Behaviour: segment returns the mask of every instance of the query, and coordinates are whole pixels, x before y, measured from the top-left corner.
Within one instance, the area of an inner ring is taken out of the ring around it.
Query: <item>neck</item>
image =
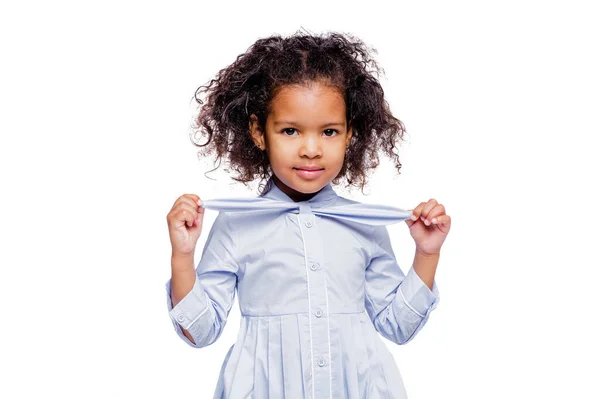
[[[295,190],[289,187],[279,180],[275,174],[273,174],[273,181],[275,185],[291,199],[295,202],[308,201],[321,191],[322,189],[316,192],[312,193],[302,193]]]

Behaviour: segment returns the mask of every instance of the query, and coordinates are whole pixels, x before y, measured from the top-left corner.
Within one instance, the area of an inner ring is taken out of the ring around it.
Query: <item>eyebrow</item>
[[[320,127],[323,128],[329,126],[345,126],[345,123],[343,122],[329,122],[324,124]],[[302,126],[296,122],[290,121],[277,121],[273,123],[275,124],[273,125],[278,125],[282,124],[289,125]]]

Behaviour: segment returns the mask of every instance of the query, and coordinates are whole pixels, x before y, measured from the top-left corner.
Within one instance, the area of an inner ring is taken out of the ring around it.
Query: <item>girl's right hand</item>
[[[172,250],[172,256],[193,256],[194,254],[196,243],[201,233],[205,208],[199,206],[200,197],[194,194],[184,194],[177,199],[167,216],[167,220]]]

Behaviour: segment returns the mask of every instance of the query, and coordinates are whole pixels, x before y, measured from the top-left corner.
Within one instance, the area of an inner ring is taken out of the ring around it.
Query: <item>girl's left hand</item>
[[[449,215],[446,215],[444,206],[432,198],[427,202],[421,202],[417,207],[412,210],[412,218],[405,221],[409,227],[410,233],[416,244],[416,250],[424,254],[429,255],[439,254],[443,243],[451,227],[451,219]]]

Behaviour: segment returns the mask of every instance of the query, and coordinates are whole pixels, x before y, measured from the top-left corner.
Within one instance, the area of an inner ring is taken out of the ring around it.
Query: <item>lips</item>
[[[302,178],[304,179],[311,180],[317,179],[319,177],[324,173],[324,168],[320,168],[315,166],[305,166],[301,168],[294,168],[296,174]]]
[[[312,171],[323,170],[324,168],[313,166],[308,166],[304,167],[295,168],[293,169],[303,170]]]

